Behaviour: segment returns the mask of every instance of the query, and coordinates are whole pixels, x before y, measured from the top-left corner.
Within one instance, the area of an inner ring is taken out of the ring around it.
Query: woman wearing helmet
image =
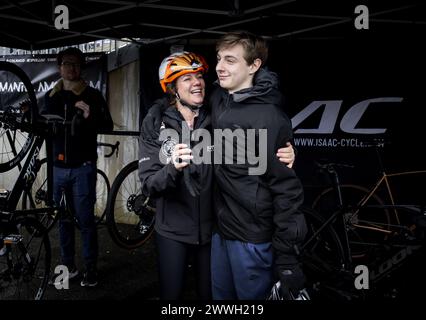
[[[212,221],[212,166],[208,164],[195,164],[183,161],[193,158],[190,145],[182,143],[182,130],[211,129],[210,114],[202,107],[205,95],[205,84],[203,75],[209,67],[200,55],[188,52],[178,52],[164,59],[159,68],[159,80],[166,97],[155,102],[154,106],[164,110],[161,115],[161,129],[141,132],[139,171],[143,192],[156,199],[156,220],[155,225],[160,284],[160,298],[164,300],[174,300],[182,298],[184,292],[185,274],[188,264],[188,258],[192,258],[196,276],[198,298],[205,300],[211,299],[210,260],[210,248]],[[161,131],[172,128],[179,135],[174,137],[161,138]],[[143,122],[152,120],[145,118]]]

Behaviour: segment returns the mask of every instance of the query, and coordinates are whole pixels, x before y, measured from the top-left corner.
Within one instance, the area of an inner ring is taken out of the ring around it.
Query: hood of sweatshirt
[[[232,94],[233,100],[236,102],[242,102],[254,104],[262,104],[277,103],[281,103],[282,96],[278,89],[279,83],[277,74],[261,67],[256,74],[253,80],[253,87],[243,89]],[[226,91],[222,89],[222,92],[227,95],[229,94]],[[214,83],[219,86],[218,80]]]

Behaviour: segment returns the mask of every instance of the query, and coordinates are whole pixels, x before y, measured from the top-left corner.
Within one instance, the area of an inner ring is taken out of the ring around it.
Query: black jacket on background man
[[[226,164],[223,159],[222,164],[215,164],[215,179],[217,184],[214,200],[218,231],[222,237],[226,239],[254,243],[272,242],[275,253],[275,263],[279,270],[288,268],[298,262],[294,246],[300,244],[306,234],[306,224],[303,215],[297,210],[303,201],[303,187],[295,172],[280,162],[276,155],[276,151],[292,138],[292,127],[290,121],[283,111],[283,101],[281,93],[277,89],[276,75],[261,68],[256,75],[253,87],[230,94],[218,86],[210,96],[210,107],[212,111],[212,128],[217,129],[244,129],[267,129],[267,155],[259,155],[266,157],[267,163],[266,173],[259,175],[248,175],[248,168],[253,166],[248,163],[242,164]],[[235,140],[233,145],[234,156],[237,151]],[[258,153],[261,148],[256,148]],[[217,148],[215,144],[215,154]]]
[[[53,134],[53,162],[55,166],[64,167],[77,167],[88,161],[96,162],[97,158],[97,134],[101,132],[107,132],[113,130],[113,123],[106,103],[100,91],[89,86],[82,80],[79,85],[72,91],[62,89],[62,79],[53,88],[45,94],[45,104],[40,107],[40,115],[53,114],[61,117],[66,121],[70,122],[74,119],[75,124],[72,129],[70,124],[56,127],[57,131]],[[82,115],[77,113],[82,111],[74,106],[76,102],[81,100],[90,106],[90,113],[88,118],[84,119]]]
[[[201,164],[197,165],[191,164],[182,170],[190,170],[192,178],[200,184],[199,195],[194,197],[189,191],[184,181],[184,173],[176,169],[171,161],[167,164],[163,164],[160,160],[160,153],[164,151],[164,141],[159,141],[159,132],[155,130],[143,130],[148,126],[142,123],[139,151],[139,176],[141,180],[143,193],[156,199],[156,214],[155,229],[160,235],[174,240],[192,244],[205,244],[211,240],[212,220],[212,184],[213,168],[211,164]],[[185,120],[174,106],[165,106],[167,99],[158,99],[152,108],[166,109],[162,115],[162,126],[160,130],[167,129],[175,129],[181,138],[182,130],[182,122],[186,125]],[[210,131],[211,127],[211,117],[202,107],[199,114],[195,119],[194,129],[204,128]],[[143,122],[152,121],[148,115]],[[182,143],[182,141],[175,141],[172,143]]]

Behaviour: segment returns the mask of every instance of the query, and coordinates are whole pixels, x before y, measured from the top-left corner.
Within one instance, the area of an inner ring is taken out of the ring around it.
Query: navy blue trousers
[[[235,240],[226,240],[221,238],[219,234],[214,234],[212,240],[211,268],[212,276],[212,294],[214,300],[265,300],[269,294],[273,284],[273,254],[271,242],[258,244],[243,242]]]
[[[86,163],[78,168],[64,168],[54,167],[54,200],[57,205],[61,205],[63,190],[66,192],[66,200],[68,204],[73,210],[81,231],[83,254],[84,261],[87,269],[96,267],[98,251],[97,233],[94,216],[94,207],[96,199],[96,165],[92,163]],[[60,242],[61,252],[61,263],[70,267],[74,266],[75,244],[75,225],[71,218],[66,216],[60,218],[59,223]]]

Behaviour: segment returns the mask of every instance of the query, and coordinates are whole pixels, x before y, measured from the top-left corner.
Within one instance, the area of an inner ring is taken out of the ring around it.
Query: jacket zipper
[[[219,123],[220,119],[230,110],[230,104],[231,94],[226,93],[228,94],[227,95],[224,106],[224,111],[219,115],[217,119],[217,123]]]
[[[67,148],[68,139],[67,138],[67,134],[68,134],[66,122],[67,118],[67,102],[65,102],[64,110],[65,114],[64,121],[64,163],[68,163]]]

